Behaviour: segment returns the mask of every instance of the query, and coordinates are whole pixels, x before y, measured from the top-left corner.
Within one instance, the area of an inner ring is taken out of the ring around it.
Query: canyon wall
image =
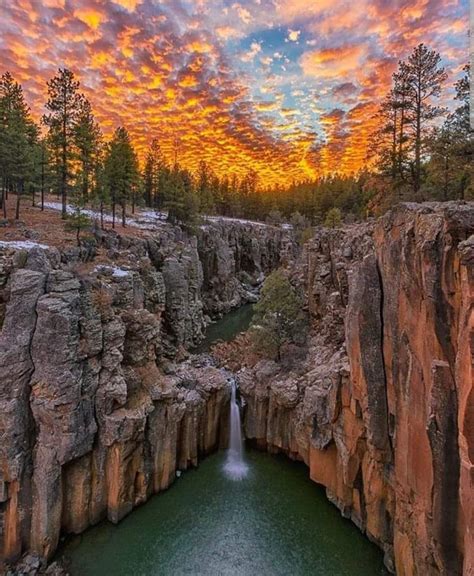
[[[473,319],[474,205],[449,203],[445,204],[401,205],[374,224],[353,225],[339,230],[319,230],[291,271],[293,285],[304,287],[312,331],[306,355],[295,361],[295,350],[289,350],[281,365],[267,359],[248,363],[238,373],[241,393],[245,401],[245,435],[262,448],[283,453],[307,463],[312,480],[326,487],[327,496],[373,540],[384,550],[386,565],[400,576],[424,575],[467,576],[474,573],[474,467]]]
[[[401,576],[468,576],[474,571],[474,399],[472,388],[474,224],[473,204],[449,203],[399,206],[380,220],[333,230],[320,229],[296,256],[290,232],[281,228],[227,221],[207,223],[193,239],[168,226],[139,238],[97,231],[95,243],[66,251],[36,247],[2,247],[0,253],[0,557],[12,562],[26,551],[50,558],[62,533],[78,533],[105,517],[116,523],[134,507],[172,483],[178,471],[197,464],[199,457],[226,443],[230,387],[226,367],[235,371],[244,403],[244,427],[247,438],[262,448],[305,461],[312,479],[325,487],[329,499],[383,549],[387,566]],[[263,276],[279,265],[285,266],[295,287],[303,293],[311,330],[306,347],[288,347],[279,363],[250,354],[246,337],[215,352],[220,369],[205,356],[188,357],[187,351],[200,341],[206,322],[255,297]]]
[[[279,228],[226,221],[201,226],[196,239],[187,237],[179,229],[164,225],[157,232],[140,237],[97,231],[95,240],[80,248],[63,251],[34,245],[6,244],[0,248],[0,567],[3,561],[16,561],[24,551],[49,559],[57,548],[61,533],[78,533],[104,518],[117,522],[152,494],[168,487],[178,471],[196,465],[200,456],[218,448],[226,437],[230,387],[227,374],[196,357],[186,361],[186,350],[199,342],[205,325],[211,318],[255,297],[255,289],[266,273],[283,261],[293,246],[287,232]]]

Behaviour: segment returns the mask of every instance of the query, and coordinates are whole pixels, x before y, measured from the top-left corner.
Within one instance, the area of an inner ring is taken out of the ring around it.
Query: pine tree
[[[112,207],[113,228],[115,228],[116,206],[118,203],[122,209],[122,226],[126,227],[126,206],[128,201],[132,196],[132,189],[138,184],[138,164],[135,152],[131,143],[128,131],[123,126],[116,129],[107,151],[105,161],[105,177],[111,199]]]
[[[81,232],[90,228],[92,224],[91,219],[83,211],[82,207],[79,205],[74,205],[74,211],[66,216],[66,220],[65,227],[66,231],[75,232],[78,247],[82,246],[81,245]]]
[[[25,190],[32,183],[34,174],[34,160],[35,148],[38,138],[38,130],[31,117],[29,108],[25,101],[21,85],[14,80],[11,74],[7,72],[0,77],[0,161],[2,176],[2,202],[4,217],[6,217],[6,195],[9,187],[15,189],[17,196],[15,219],[20,217],[20,200]]]
[[[56,162],[59,190],[62,202],[62,216],[66,218],[68,188],[71,175],[71,163],[73,159],[73,150],[76,126],[80,112],[83,98],[78,91],[80,85],[70,70],[60,68],[57,75],[47,82],[49,100],[45,104],[49,113],[43,117],[43,122],[49,129],[49,142],[54,152],[52,156]]]
[[[80,166],[77,176],[77,185],[83,198],[84,203],[88,203],[92,186],[96,163],[98,162],[100,146],[102,136],[100,128],[94,117],[90,103],[85,97],[81,97],[76,120],[73,130],[73,138],[76,149],[76,156]]]
[[[163,201],[162,187],[164,176],[165,164],[159,143],[157,139],[153,139],[146,156],[143,174],[144,196],[146,205],[157,209],[161,208]]]
[[[254,307],[254,316],[250,332],[253,345],[258,352],[272,357],[280,362],[282,347],[286,344],[297,343],[304,334],[306,327],[305,317],[302,311],[302,302],[283,270],[279,269],[271,273],[266,279],[263,285],[259,302]]]
[[[336,207],[333,207],[327,212],[324,224],[327,227],[331,228],[335,228],[342,224],[342,215],[340,209]]]
[[[443,84],[447,78],[447,74],[441,64],[441,57],[437,52],[428,48],[424,44],[420,44],[414,50],[406,62],[401,63],[400,71],[406,79],[407,85],[407,107],[411,114],[409,125],[411,133],[411,138],[414,157],[412,167],[414,192],[418,193],[421,187],[422,163],[424,138],[429,130],[432,121],[445,113],[444,108],[434,105],[433,100],[440,97]]]
[[[196,188],[199,201],[199,208],[201,213],[208,215],[213,214],[215,210],[214,200],[211,185],[213,175],[207,163],[203,159],[199,163]]]
[[[168,212],[168,221],[173,224],[179,224],[186,228],[192,233],[197,223],[198,207],[198,199],[194,189],[192,177],[188,171],[179,169],[179,165],[175,165],[169,177],[165,198],[165,207]]]
[[[438,189],[443,190],[443,199],[447,200],[453,198],[464,199],[473,179],[474,173],[474,136],[470,129],[469,116],[469,79],[470,69],[467,65],[464,69],[465,75],[455,84],[456,98],[461,104],[453,113],[448,116],[442,127],[435,128],[427,141],[430,158],[428,165],[429,183],[433,190],[433,194],[436,198]]]
[[[101,143],[98,148],[97,156],[94,165],[93,180],[91,200],[93,206],[99,209],[100,219],[100,224],[102,231],[104,228],[104,212],[106,208],[110,203],[110,199],[109,188],[107,179],[106,164],[106,158],[107,148]]]

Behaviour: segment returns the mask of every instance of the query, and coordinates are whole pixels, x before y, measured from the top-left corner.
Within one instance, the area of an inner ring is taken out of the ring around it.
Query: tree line
[[[465,199],[473,196],[473,136],[469,129],[469,66],[465,67],[463,76],[454,87],[457,106],[451,114],[439,104],[448,79],[439,54],[420,43],[406,60],[401,61],[393,77],[392,88],[383,101],[377,116],[377,127],[365,168],[354,175],[333,175],[312,181],[294,182],[291,186],[264,188],[253,170],[240,180],[235,175],[218,177],[206,162],[200,160],[197,172],[193,173],[178,164],[177,158],[170,164],[162,153],[158,137],[151,141],[141,169],[127,127],[118,127],[110,139],[105,139],[88,100],[80,90],[80,84],[69,69],[61,69],[47,83],[48,98],[45,104],[46,111],[39,124],[35,123],[20,84],[7,72],[0,77],[0,152],[1,208],[6,219],[8,194],[16,194],[15,218],[19,218],[22,198],[27,197],[43,210],[46,193],[55,193],[60,198],[63,218],[74,208],[75,227],[79,229],[87,221],[81,209],[87,206],[98,210],[103,228],[105,212],[111,213],[113,228],[118,218],[125,227],[128,208],[133,214],[137,205],[166,213],[169,222],[194,226],[199,213],[270,221],[275,224],[290,219],[299,230],[316,223],[336,225],[342,220],[358,219],[400,200]]]

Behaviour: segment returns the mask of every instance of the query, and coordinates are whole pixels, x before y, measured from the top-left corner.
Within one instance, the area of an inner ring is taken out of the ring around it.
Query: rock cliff
[[[337,230],[320,230],[292,269],[292,282],[305,287],[312,332],[305,359],[283,366],[267,360],[249,363],[238,371],[241,393],[245,400],[245,435],[264,448],[304,460],[314,481],[325,486],[329,498],[385,551],[386,565],[400,575],[469,575],[473,573],[474,406],[472,385],[473,321],[474,205],[450,204],[402,205],[372,225],[364,224]]]
[[[229,390],[227,367],[234,370],[244,402],[244,427],[247,438],[262,448],[305,461],[312,479],[325,487],[330,500],[384,550],[387,567],[401,576],[469,576],[474,570],[474,395],[472,386],[473,336],[474,205],[460,203],[401,205],[377,221],[333,230],[319,229],[296,258],[288,231],[242,223],[216,222],[203,227],[195,240],[168,226],[144,239],[97,233],[97,245],[65,254],[45,248],[0,250],[0,544],[2,557],[13,561],[25,550],[50,558],[62,533],[78,533],[105,517],[116,523],[135,506],[171,484],[177,471],[196,465],[200,456],[226,443]],[[245,337],[216,351],[221,369],[199,356],[187,358],[186,350],[198,342],[207,321],[256,296],[254,289],[269,270],[284,264],[294,285],[304,293],[311,331],[306,348],[288,350],[280,364],[251,355]]]
[[[287,231],[272,227],[225,221],[202,226],[196,238],[185,237],[179,229],[163,226],[155,233],[140,238],[97,232],[95,241],[80,249],[63,252],[32,244],[3,245],[0,250],[0,561],[13,561],[26,551],[49,559],[56,549],[61,533],[78,533],[106,517],[115,523],[154,493],[168,487],[179,470],[196,465],[200,456],[216,449],[225,440],[230,387],[226,373],[195,358],[185,362],[186,350],[198,343],[209,317],[214,317],[254,297],[255,290],[267,271],[278,265],[292,245]]]

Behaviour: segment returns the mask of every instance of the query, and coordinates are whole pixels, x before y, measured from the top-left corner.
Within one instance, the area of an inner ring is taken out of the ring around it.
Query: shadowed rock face
[[[305,362],[287,371],[273,362],[263,361],[240,370],[241,392],[247,401],[245,427],[247,436],[270,451],[281,451],[306,462],[313,480],[326,486],[328,497],[385,551],[387,565],[402,575],[467,575],[473,571],[473,495],[474,411],[472,385],[473,320],[472,313],[474,246],[474,206],[450,203],[442,205],[402,205],[372,225],[359,225],[336,231],[320,230],[293,269],[293,282],[305,285],[313,332]]]
[[[201,228],[197,238],[185,238],[179,230],[168,227],[145,240],[100,233],[99,242],[108,264],[81,263],[68,253],[36,248],[29,251],[1,249],[0,260],[0,572],[2,560],[16,560],[25,550],[49,559],[57,547],[61,532],[79,533],[105,517],[116,523],[136,506],[172,483],[177,470],[197,465],[200,456],[218,448],[226,439],[230,386],[226,372],[195,360],[173,364],[187,348],[199,342],[208,319],[248,300],[252,295],[250,291],[292,246],[288,233],[277,228],[227,222]],[[216,271],[211,262],[225,262]],[[252,238],[252,252],[248,248],[248,238]]]

